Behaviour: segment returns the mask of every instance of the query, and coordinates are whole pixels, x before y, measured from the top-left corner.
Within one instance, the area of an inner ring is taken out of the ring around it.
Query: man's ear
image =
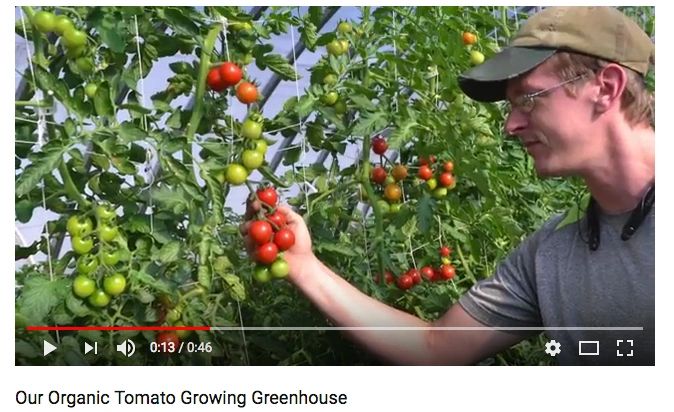
[[[604,67],[597,74],[596,81],[599,85],[595,103],[597,111],[601,112],[605,112],[615,104],[619,104],[627,82],[627,74],[624,68],[616,64],[612,63]]]

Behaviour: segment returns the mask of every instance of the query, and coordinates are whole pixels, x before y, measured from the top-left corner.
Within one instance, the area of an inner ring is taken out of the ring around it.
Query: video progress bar
[[[446,331],[492,331],[496,330],[505,331],[643,331],[644,327],[447,327],[435,326],[413,327],[353,327],[291,327],[237,326],[229,326],[225,327],[211,326],[210,331],[314,331],[415,331],[441,330]]]

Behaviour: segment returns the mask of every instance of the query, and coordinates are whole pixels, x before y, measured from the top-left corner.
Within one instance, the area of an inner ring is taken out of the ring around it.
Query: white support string
[[[58,123],[54,122],[48,121],[42,116],[40,119],[36,120],[24,118],[17,116],[15,116],[15,120],[25,121],[25,122],[38,124],[39,127],[41,123],[45,125],[48,124],[54,125],[58,125]],[[44,130],[44,127],[41,129]]]
[[[145,100],[144,77],[142,67],[142,57],[140,43],[141,38],[139,32],[138,24],[136,15],[134,15],[135,31],[135,37],[137,49],[139,73],[139,77],[141,97],[141,103],[142,107],[145,107]],[[150,189],[149,197],[149,206],[146,210],[146,214],[149,210],[151,235],[154,233],[154,224],[153,220],[154,212],[153,197]],[[147,118],[146,114],[142,114],[142,126],[146,133],[148,129]],[[150,176],[152,181],[149,185],[150,188],[153,183],[155,176]]]
[[[309,211],[308,186],[311,186],[314,190],[316,189],[307,182],[306,171],[306,167],[304,164],[304,160],[306,156],[306,131],[301,119],[299,123],[301,135],[300,143],[301,151],[299,161],[302,165],[302,169],[304,188],[303,188],[305,200],[305,207]],[[295,35],[294,37],[295,25],[290,26],[291,41],[293,56],[293,63],[296,77],[295,78],[295,83],[297,102],[299,103],[301,99],[299,88],[299,76],[297,64],[297,59],[295,45]]]
[[[229,142],[229,161],[232,162],[234,153],[233,146],[235,137],[234,122],[232,111],[231,111],[233,100],[231,93],[227,93],[228,104],[228,108],[229,114],[231,134]],[[223,17],[219,20],[223,27],[224,40],[225,46],[225,52],[227,61],[230,61],[230,55],[227,35],[228,31],[228,22],[227,18]]]
[[[394,57],[397,58],[397,46],[396,42],[395,37],[398,33],[397,34],[396,14],[394,9],[392,16],[393,24],[393,45]],[[398,78],[397,63],[396,59],[394,59],[394,74],[396,85],[398,85],[399,80]],[[398,101],[397,94],[397,88],[394,94],[394,103],[396,114],[398,111]]]

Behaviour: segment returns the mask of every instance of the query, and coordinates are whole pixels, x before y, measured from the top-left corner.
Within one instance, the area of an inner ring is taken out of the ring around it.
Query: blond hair
[[[621,108],[628,123],[633,126],[643,124],[649,124],[654,127],[655,123],[655,114],[654,105],[655,101],[654,94],[649,91],[646,86],[645,79],[638,73],[628,68],[624,67],[627,74],[627,83],[621,97]],[[562,79],[570,79],[581,73],[590,72],[596,73],[597,71],[611,62],[592,56],[572,52],[560,51],[555,54],[551,59],[554,64],[561,75]],[[569,88],[573,91],[573,85],[570,83]]]

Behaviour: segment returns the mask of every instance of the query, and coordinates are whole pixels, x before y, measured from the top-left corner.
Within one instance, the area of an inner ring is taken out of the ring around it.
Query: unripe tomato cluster
[[[452,161],[448,160],[440,164],[436,162],[436,156],[432,155],[430,157],[419,157],[419,169],[417,175],[421,180],[425,181],[425,185],[435,199],[442,199],[447,195],[448,191],[454,188],[456,184],[456,179],[453,173],[454,169],[454,165]]]
[[[325,46],[329,55],[337,57],[347,54],[350,47],[349,41],[346,37],[354,30],[350,22],[344,21],[339,23],[335,32],[336,37]],[[323,80],[326,92],[321,96],[321,102],[327,106],[333,107],[337,115],[343,115],[347,110],[346,104],[337,91],[332,89],[336,84],[338,79],[336,74],[327,74]]]
[[[96,225],[95,229],[92,219],[86,215],[73,215],[67,221],[66,228],[71,236],[71,241],[74,252],[78,255],[73,283],[73,292],[77,297],[88,300],[89,304],[96,307],[104,307],[108,305],[113,297],[119,296],[126,289],[127,283],[125,276],[115,268],[121,259],[121,252],[114,242],[120,234],[116,221],[116,212],[111,208],[102,204],[95,207],[94,212],[96,219]],[[97,245],[97,253],[91,253]],[[100,243],[94,242],[96,237]],[[101,266],[104,270],[99,269]]]
[[[392,272],[388,271],[384,273],[384,279],[386,284],[390,284],[394,283],[400,289],[404,291],[408,290],[421,283],[424,279],[428,282],[438,282],[453,279],[456,274],[455,268],[451,263],[450,257],[451,249],[447,246],[442,246],[439,252],[441,259],[441,265],[435,268],[429,265],[424,266],[420,269],[410,268],[399,276],[395,277]],[[376,277],[374,281],[379,282],[379,277]]]
[[[248,104],[254,103],[259,99],[257,87],[253,83],[246,81],[242,81],[243,77],[243,71],[239,66],[232,62],[226,62],[218,66],[211,68],[208,73],[206,81],[210,89],[217,92],[221,92],[232,86],[236,86],[236,94],[237,98],[241,103]]]
[[[237,162],[229,164],[224,172],[224,177],[219,179],[222,183],[227,182],[233,185],[240,185],[245,183],[250,173],[263,165],[268,147],[266,141],[262,138],[263,124],[263,117],[258,113],[253,113],[241,124],[240,135],[246,139],[246,147],[240,155]]]
[[[67,57],[75,58],[81,55],[85,52],[87,41],[87,33],[81,30],[77,29],[71,19],[64,15],[56,16],[53,12],[43,11],[36,12],[31,21],[40,33],[47,34],[53,32],[59,35],[61,44],[65,48]]]
[[[251,220],[247,235],[255,242],[255,249],[254,258],[257,263],[253,276],[258,282],[265,283],[272,279],[278,279],[285,278],[289,273],[289,266],[283,257],[282,252],[292,247],[296,241],[293,231],[286,226],[286,217],[277,209],[278,195],[273,186],[257,189],[256,196],[262,205],[262,209],[258,213],[257,219]]]

